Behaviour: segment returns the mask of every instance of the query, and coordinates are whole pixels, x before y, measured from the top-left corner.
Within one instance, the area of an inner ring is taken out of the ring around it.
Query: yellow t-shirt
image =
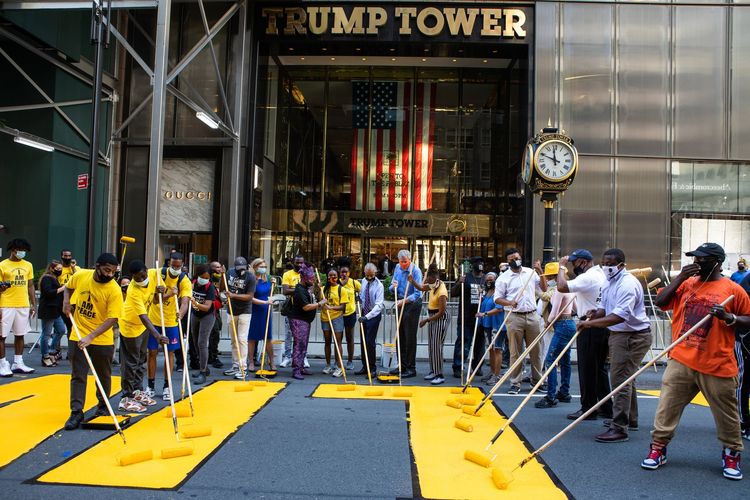
[[[442,296],[448,297],[448,293],[445,284],[441,281],[436,289],[430,290],[429,295],[428,310],[439,310],[439,298]]]
[[[145,331],[145,327],[141,321],[140,316],[149,314],[149,309],[152,303],[157,284],[157,277],[154,270],[149,270],[148,276],[150,281],[146,287],[141,287],[131,280],[127,290],[127,295],[124,304],[122,314],[118,322],[121,335],[129,338],[138,337]]]
[[[348,282],[344,285],[342,285],[349,293],[352,299],[348,303],[347,301],[346,309],[344,312],[344,316],[349,316],[356,312],[356,297],[359,293],[361,289],[361,284],[360,282],[349,277]]]
[[[11,282],[11,286],[0,294],[0,307],[5,308],[30,308],[28,287],[28,283],[33,280],[33,267],[31,263],[25,260],[13,261],[6,259],[0,262],[0,281]]]
[[[350,301],[353,302],[353,298],[350,293],[350,292],[346,287],[337,285],[331,286],[326,297],[328,305],[335,306],[343,304],[348,304]],[[321,310],[321,317],[323,321],[328,321],[329,317],[332,320],[339,318],[343,315],[344,311],[336,310],[329,311],[327,310]],[[340,295],[338,294],[340,289]]]
[[[99,283],[94,280],[94,270],[77,271],[69,280],[66,285],[67,289],[75,290],[77,301],[74,314],[74,319],[81,337],[84,337],[96,329],[107,319],[121,317],[123,302],[121,289],[115,280],[105,283]],[[92,345],[113,345],[113,332],[111,327],[92,341]],[[71,339],[77,341],[79,340],[74,330],[71,334]]]
[[[81,269],[76,266],[67,266],[63,265],[62,272],[60,276],[58,276],[58,281],[60,285],[65,285],[73,274]]]
[[[178,315],[175,306],[175,297],[171,296],[163,301],[164,315],[164,325],[162,325],[160,306],[157,299],[156,303],[152,302],[149,311],[149,318],[154,325],[169,327],[178,326]],[[166,273],[166,277],[156,276],[161,273],[161,269],[149,269],[149,277],[154,280],[157,286],[161,282],[168,290],[178,285],[179,276],[173,278],[167,269]],[[192,285],[189,278],[186,274],[179,282],[178,298],[188,297],[192,296]]]
[[[282,276],[282,285],[286,285],[293,289],[294,289],[301,279],[300,274],[292,269],[286,271]]]

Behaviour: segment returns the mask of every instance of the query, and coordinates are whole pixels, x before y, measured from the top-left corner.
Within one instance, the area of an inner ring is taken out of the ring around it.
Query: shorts
[[[322,330],[325,332],[330,331],[330,325],[332,324],[334,332],[344,332],[344,319],[342,315],[334,319],[331,319],[330,322],[321,316]]]
[[[492,348],[495,349],[503,349],[503,346],[507,337],[507,330],[503,329],[501,333],[497,337]],[[488,327],[484,327],[486,334],[488,343],[492,343],[492,339],[496,332],[497,331],[492,329]]]
[[[174,326],[170,327],[165,327],[165,333],[169,340],[167,347],[169,351],[174,351],[180,349],[179,330],[178,326]],[[149,334],[148,337],[148,350],[160,350],[161,347],[153,336]],[[161,326],[154,325],[155,329],[161,334]]]
[[[24,336],[30,330],[29,319],[29,313],[30,309],[27,306],[22,308],[2,308],[2,331],[1,329],[2,338],[6,338],[12,330],[15,336]]]
[[[350,329],[355,327],[357,323],[357,316],[356,312],[351,314],[343,317],[344,326],[346,329]]]

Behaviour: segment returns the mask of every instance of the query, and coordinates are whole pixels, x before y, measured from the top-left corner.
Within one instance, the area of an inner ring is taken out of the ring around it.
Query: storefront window
[[[746,212],[750,211],[750,165],[744,164],[720,163],[702,163],[682,162],[674,161],[672,165],[672,210],[678,212],[719,212],[723,213]]]

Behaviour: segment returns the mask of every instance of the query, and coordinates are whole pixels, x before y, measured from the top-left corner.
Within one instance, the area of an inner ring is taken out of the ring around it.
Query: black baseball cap
[[[701,257],[716,257],[722,261],[725,259],[726,255],[724,249],[718,244],[709,242],[701,245],[693,251],[685,253],[686,256]]]
[[[593,257],[592,253],[588,250],[584,249],[577,249],[571,253],[568,258],[571,262],[578,259],[582,259],[588,261],[593,261]]]
[[[240,270],[247,270],[248,266],[247,260],[243,257],[237,257],[234,262],[234,268]]]

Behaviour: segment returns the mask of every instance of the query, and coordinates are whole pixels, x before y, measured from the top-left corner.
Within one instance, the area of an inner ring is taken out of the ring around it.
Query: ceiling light
[[[361,51],[361,48],[358,47],[354,49],[357,51]]]
[[[426,58],[422,58],[421,60],[422,62],[426,62],[427,59]]]
[[[305,59],[305,57],[300,57],[299,59],[302,61],[306,60]]]
[[[331,57],[330,59],[331,61],[335,61],[337,59],[335,57]]]
[[[427,48],[422,51],[426,52],[429,52],[430,50],[431,49]]]
[[[55,148],[46,144],[39,142],[23,137],[19,136],[15,136],[13,140],[17,143],[20,144],[31,147],[48,152],[54,152]]]
[[[205,124],[212,129],[219,129],[219,124],[212,118],[206,113],[202,111],[196,112],[196,117]]]
[[[360,60],[365,61],[368,59],[365,57],[364,57]]]
[[[457,59],[452,59],[452,62],[455,62],[453,63],[457,62]]]
[[[396,61],[396,58],[391,58],[391,61]]]
[[[294,51],[294,48],[293,47],[289,47],[288,50],[290,51]]]
[[[327,52],[327,48],[325,47],[324,46],[321,50],[325,52],[326,50]]]
[[[488,61],[489,60],[485,59],[484,58],[483,63],[487,63]]]
[[[391,52],[393,52],[397,49],[394,48],[390,48],[389,51]]]

